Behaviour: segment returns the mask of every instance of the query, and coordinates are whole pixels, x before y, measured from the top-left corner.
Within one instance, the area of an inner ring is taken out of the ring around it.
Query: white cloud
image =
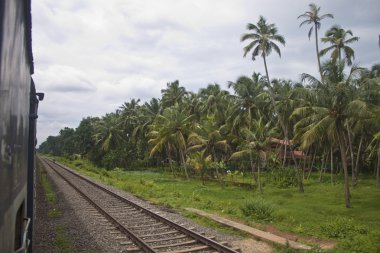
[[[228,81],[234,81],[239,75],[251,75],[253,70],[264,73],[263,63],[259,57],[254,63],[248,58],[242,58],[244,43],[240,43],[240,35],[246,32],[245,27],[247,23],[256,23],[260,15],[265,16],[269,22],[276,24],[280,34],[285,35],[286,47],[281,47],[282,59],[274,54],[267,59],[271,78],[289,78],[297,80],[302,72],[317,74],[314,43],[307,38],[308,27],[299,28],[300,21],[296,17],[308,9],[308,2],[301,0],[270,0],[266,1],[250,0],[163,0],[159,1],[151,0],[67,0],[63,1],[41,0],[32,1],[33,29],[33,41],[35,64],[35,81],[38,90],[46,93],[46,99],[40,103],[39,138],[42,142],[50,134],[56,135],[63,126],[76,127],[82,118],[88,116],[99,116],[115,110],[124,102],[134,98],[139,98],[145,101],[153,97],[160,97],[160,90],[166,87],[166,83],[177,79],[189,90],[196,91],[210,83],[216,82],[225,87]],[[353,46],[356,52],[356,59],[367,67],[379,60],[378,39],[378,21],[380,2],[376,0],[350,1],[339,0],[335,1],[322,0],[316,3],[322,7],[321,12],[335,14],[335,20],[323,20],[320,32],[321,37],[331,25],[336,23],[347,29],[352,29],[355,35],[361,37],[360,41]]]

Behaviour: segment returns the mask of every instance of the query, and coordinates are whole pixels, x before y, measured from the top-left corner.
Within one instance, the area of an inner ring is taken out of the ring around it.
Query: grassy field
[[[198,208],[205,211],[219,214],[228,218],[235,219],[255,227],[265,229],[270,225],[283,231],[290,232],[306,237],[315,237],[325,240],[331,240],[338,243],[333,252],[380,252],[380,189],[375,189],[375,180],[362,176],[357,187],[351,189],[352,201],[352,208],[347,209],[344,205],[342,180],[338,177],[332,185],[327,179],[325,183],[319,183],[317,179],[318,175],[313,175],[309,180],[305,181],[305,193],[299,193],[296,187],[282,189],[268,184],[264,186],[264,193],[262,194],[255,190],[245,189],[233,186],[227,186],[223,188],[216,182],[207,182],[204,186],[200,180],[187,181],[181,178],[175,178],[169,174],[145,171],[126,171],[119,169],[109,171],[95,167],[85,161],[80,160],[70,161],[59,158],[58,160],[88,176],[134,194],[155,203],[181,210],[186,207]]]

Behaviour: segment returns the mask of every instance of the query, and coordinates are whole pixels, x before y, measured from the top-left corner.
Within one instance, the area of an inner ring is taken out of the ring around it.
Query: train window
[[[19,249],[22,245],[23,240],[22,239],[23,233],[24,215],[24,201],[20,206],[18,210],[16,215],[15,230],[14,251],[15,250]]]

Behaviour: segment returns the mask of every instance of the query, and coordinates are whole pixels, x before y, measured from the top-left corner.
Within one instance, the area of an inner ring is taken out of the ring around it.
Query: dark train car
[[[0,252],[26,252],[32,235],[31,230],[33,211],[33,196],[35,141],[35,122],[37,115],[38,97],[44,94],[36,94],[34,84],[31,78],[33,71],[33,60],[31,42],[31,0],[0,0],[0,7]]]

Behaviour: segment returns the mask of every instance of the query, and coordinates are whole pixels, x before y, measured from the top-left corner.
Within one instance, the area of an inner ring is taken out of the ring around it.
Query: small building
[[[277,156],[281,161],[285,158],[288,162],[293,160],[293,155],[295,159],[300,159],[305,157],[305,153],[304,152],[299,150],[293,150],[292,152],[290,146],[294,146],[293,140],[283,140],[275,138],[271,138],[270,141],[270,147],[271,151],[277,153]]]

